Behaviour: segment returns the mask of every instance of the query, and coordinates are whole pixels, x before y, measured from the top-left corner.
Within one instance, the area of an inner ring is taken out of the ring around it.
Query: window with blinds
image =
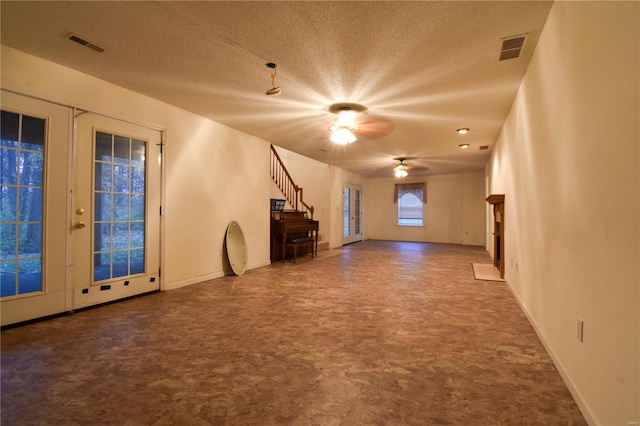
[[[395,192],[394,201],[396,201],[398,206],[398,219],[397,224],[400,226],[424,226],[423,214],[424,210],[423,207],[426,202],[426,183],[399,184],[395,184]]]

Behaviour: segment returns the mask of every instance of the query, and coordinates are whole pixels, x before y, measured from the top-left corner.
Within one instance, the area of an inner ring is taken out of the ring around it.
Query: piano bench
[[[289,247],[293,248],[293,262],[295,265],[297,256],[297,251],[298,247],[310,247],[311,251],[312,259],[314,258],[314,239],[310,237],[305,237],[303,238],[298,238],[292,239],[287,241],[286,246],[288,249]],[[284,262],[284,258],[282,261]]]

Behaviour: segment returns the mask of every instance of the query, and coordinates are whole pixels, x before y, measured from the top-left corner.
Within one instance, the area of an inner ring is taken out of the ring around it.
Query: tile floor
[[[1,425],[444,425],[585,425],[584,419],[550,359],[504,283],[473,280],[472,262],[491,262],[483,248],[455,245],[367,241],[324,252],[312,260],[310,256],[253,270],[240,277],[231,276],[167,292],[149,295],[2,332]]]

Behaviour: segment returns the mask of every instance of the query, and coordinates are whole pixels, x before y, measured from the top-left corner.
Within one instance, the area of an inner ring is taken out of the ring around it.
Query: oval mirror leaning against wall
[[[232,270],[238,276],[242,275],[246,271],[247,263],[247,251],[244,236],[240,225],[235,221],[231,221],[227,228],[225,239],[225,243],[228,260]]]

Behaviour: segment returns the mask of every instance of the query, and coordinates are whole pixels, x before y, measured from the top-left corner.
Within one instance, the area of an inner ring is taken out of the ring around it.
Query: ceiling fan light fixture
[[[395,176],[399,178],[403,178],[407,176],[408,174],[409,173],[405,170],[396,170],[395,172]]]
[[[394,173],[396,177],[401,178],[406,177],[408,174],[408,166],[404,163],[402,162],[405,160],[400,160],[400,163],[394,167]]]
[[[357,139],[353,132],[359,129],[358,128],[355,123],[356,112],[346,107],[338,112],[338,118],[334,124],[329,128],[332,133],[330,140],[336,144],[345,145],[350,144],[356,141]]]
[[[365,111],[366,107],[358,104],[350,103],[337,103],[331,105],[329,108],[329,112],[339,115],[333,125],[330,126],[331,135],[330,140],[336,144],[345,145],[355,142],[357,139],[354,132],[358,130],[358,126],[356,124],[356,114]]]
[[[332,133],[330,139],[332,142],[341,145],[347,145],[352,143],[356,141],[357,139],[353,133],[347,128],[340,128],[332,129],[336,126],[331,126]]]
[[[344,109],[339,112],[337,122],[336,120],[335,126],[341,127],[343,128],[347,128],[353,131],[357,130],[358,128],[355,123],[356,113],[355,111],[348,109]]]

